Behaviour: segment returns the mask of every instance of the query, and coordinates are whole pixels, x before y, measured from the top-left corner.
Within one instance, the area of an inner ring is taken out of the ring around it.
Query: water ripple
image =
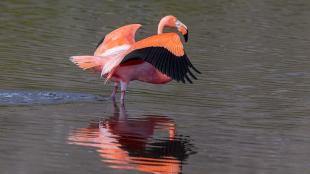
[[[77,102],[94,102],[98,101],[107,100],[104,97],[90,94],[74,93],[63,92],[57,91],[18,91],[4,90],[0,90],[0,106],[11,105],[9,106],[16,105],[22,105],[43,104],[59,104]]]

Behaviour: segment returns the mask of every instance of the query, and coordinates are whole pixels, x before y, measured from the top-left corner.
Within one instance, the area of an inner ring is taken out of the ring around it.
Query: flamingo
[[[142,26],[139,24],[132,24],[123,26],[106,35],[98,44],[93,56],[74,56],[70,57],[71,61],[84,70],[91,69],[99,73],[108,80],[114,81],[114,87],[111,96],[114,100],[120,83],[121,89],[121,95],[120,100],[123,105],[124,103],[126,90],[130,81],[136,80],[148,83],[157,84],[164,84],[173,80],[192,83],[191,79],[197,79],[191,70],[200,73],[193,65],[190,61],[185,52],[181,39],[176,32],[164,33],[164,28],[176,28],[184,37],[186,43],[188,39],[188,27],[174,16],[170,15],[162,18],[159,23],[157,35],[153,35],[144,39],[135,42],[135,32]]]

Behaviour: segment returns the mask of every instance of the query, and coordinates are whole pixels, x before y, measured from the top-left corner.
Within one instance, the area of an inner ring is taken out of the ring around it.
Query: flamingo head
[[[175,16],[169,15],[170,16],[165,16],[165,17],[161,19],[159,26],[163,26],[162,28],[163,30],[163,27],[176,28],[184,37],[186,43],[188,40],[188,31],[187,26],[177,19]]]

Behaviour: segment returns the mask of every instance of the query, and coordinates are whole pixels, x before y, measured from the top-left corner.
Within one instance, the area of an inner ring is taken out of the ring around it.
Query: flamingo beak
[[[185,24],[184,24],[178,20],[176,22],[176,26],[179,32],[181,32],[184,37],[185,42],[189,41],[188,40],[188,30]]]
[[[186,34],[183,35],[186,43],[188,40],[188,30],[186,30]]]

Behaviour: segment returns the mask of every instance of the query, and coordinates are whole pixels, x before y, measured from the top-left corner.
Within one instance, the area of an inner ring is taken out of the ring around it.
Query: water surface
[[[306,0],[277,0],[229,1],[225,0],[193,1],[110,1],[100,2],[91,0],[85,1],[39,1],[31,0],[24,2],[9,0],[1,0],[0,5],[0,90],[0,173],[125,173],[254,173],[309,173],[310,155],[309,115],[310,95],[310,32],[310,3]],[[137,40],[156,33],[158,20],[168,14],[173,14],[188,26],[190,33],[189,42],[185,44],[186,51],[192,62],[202,73],[192,85],[173,82],[166,85],[154,85],[137,82],[132,82],[128,89],[126,108],[115,106],[111,100],[99,100],[95,97],[108,97],[112,89],[111,84],[105,85],[98,75],[80,70],[67,59],[73,55],[92,54],[97,43],[104,35],[117,27],[130,23],[140,23],[144,26],[137,34]],[[22,100],[28,97],[25,104]]]

